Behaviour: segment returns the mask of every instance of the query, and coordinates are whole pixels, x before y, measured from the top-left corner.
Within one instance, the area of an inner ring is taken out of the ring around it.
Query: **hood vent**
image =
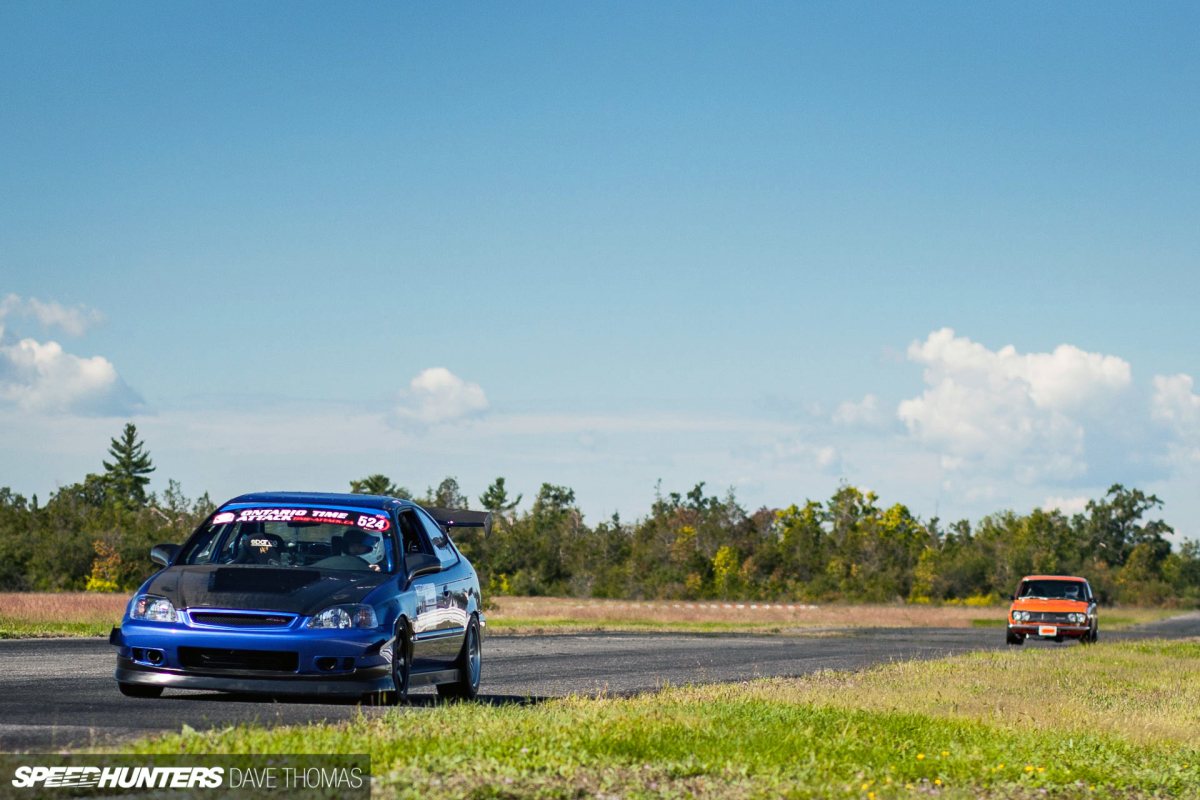
[[[209,591],[266,594],[288,594],[319,581],[322,575],[318,571],[292,568],[221,568],[211,574]]]

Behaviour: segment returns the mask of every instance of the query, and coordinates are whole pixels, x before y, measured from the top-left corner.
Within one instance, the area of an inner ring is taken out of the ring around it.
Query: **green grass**
[[[752,623],[709,621],[686,622],[678,621],[631,620],[608,620],[602,619],[585,621],[556,618],[489,618],[487,624],[488,633],[511,634],[535,634],[545,632],[567,633],[596,631],[615,632],[738,632],[779,633],[785,630],[806,626],[804,622],[789,623],[785,625],[778,622],[766,623]]]
[[[1167,619],[1174,616],[1178,616],[1181,612],[1177,610],[1144,609],[1133,613],[1117,614],[1107,614],[1101,613],[1099,619],[1099,630],[1124,630],[1134,626]]]
[[[372,756],[376,796],[408,798],[624,797],[633,798],[704,797],[892,798],[937,793],[943,798],[1134,798],[1200,797],[1200,715],[1193,702],[1200,687],[1200,644],[1141,642],[1120,644],[976,654],[929,662],[903,662],[861,672],[826,672],[804,679],[675,688],[630,698],[569,698],[538,704],[456,704],[362,716],[349,723],[268,728],[245,726],[204,733],[192,731],[145,740],[130,749],[143,753],[366,752]]]
[[[113,624],[109,622],[102,623],[94,622],[54,622],[40,621],[36,622],[7,618],[0,618],[0,639],[78,637],[108,636]]]
[[[1122,608],[1121,613],[1107,614],[1102,608],[1099,615],[1099,629],[1113,631],[1126,630],[1134,626],[1159,621],[1185,613],[1177,609],[1128,609]],[[1007,608],[997,616],[971,619],[972,627],[993,627],[998,628],[1005,627],[1007,618]]]

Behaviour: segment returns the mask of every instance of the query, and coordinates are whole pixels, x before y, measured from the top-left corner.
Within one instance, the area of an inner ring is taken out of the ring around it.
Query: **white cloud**
[[[815,454],[817,464],[822,467],[832,467],[838,465],[840,459],[836,449],[832,446],[816,447]]]
[[[104,319],[102,314],[81,304],[73,309],[54,302],[45,303],[34,298],[24,299],[10,292],[0,303],[0,407],[12,408],[22,412],[53,415],[118,416],[128,415],[143,409],[143,401],[118,375],[112,363],[100,356],[80,357],[66,352],[56,341],[44,343],[28,337],[10,345],[4,342],[5,322],[10,315],[36,318],[44,327],[56,327],[73,336],[79,336]]]
[[[996,490],[994,486],[990,485],[985,485],[968,488],[962,498],[968,503],[992,502],[996,496]]]
[[[411,380],[409,391],[393,412],[400,420],[428,425],[451,422],[486,410],[489,405],[484,391],[477,383],[467,382],[442,367],[434,367],[424,370]]]
[[[1152,381],[1155,391],[1152,400],[1152,414],[1155,419],[1169,423],[1177,427],[1182,432],[1191,432],[1200,422],[1200,397],[1193,392],[1193,379],[1184,373],[1171,376],[1155,376]]]
[[[888,422],[888,416],[884,411],[878,397],[868,392],[860,403],[854,403],[849,401],[842,403],[834,413],[832,417],[833,422],[850,427],[878,427],[884,425]]]
[[[910,360],[926,365],[925,379],[928,383],[935,384],[948,377],[962,383],[982,386],[1001,391],[1015,384],[1037,408],[1064,410],[1077,408],[1090,400],[1127,387],[1131,382],[1131,365],[1119,357],[1087,352],[1071,345],[1061,344],[1051,353],[1030,353],[1022,355],[1010,344],[994,352],[965,337],[957,337],[952,329],[944,328],[929,334],[925,342],[912,342],[906,351]]]
[[[1019,354],[1011,344],[995,352],[946,328],[931,333],[924,342],[915,341],[908,347],[908,359],[925,365],[924,379],[929,386],[921,396],[902,401],[896,411],[914,440],[940,453],[948,464],[990,472],[1010,473],[1024,483],[1048,480],[1070,481],[1086,474],[1085,425],[1121,403],[1132,382],[1130,364],[1115,356],[1090,353],[1068,344],[1059,345],[1053,352]]]
[[[1200,463],[1200,397],[1193,392],[1193,379],[1184,373],[1171,376],[1157,376],[1153,378],[1154,393],[1151,398],[1151,411],[1153,419],[1167,429],[1168,440],[1166,461],[1174,465]]]
[[[1085,512],[1087,504],[1090,498],[1081,496],[1077,497],[1070,497],[1056,496],[1054,497],[1047,497],[1043,503],[1042,508],[1047,511],[1054,510],[1058,510],[1067,515],[1071,515]]]
[[[89,308],[82,304],[74,307],[67,307],[55,302],[45,303],[31,297],[26,300],[14,294],[8,294],[0,304],[0,335],[4,334],[4,318],[10,314],[17,314],[28,317],[34,317],[45,327],[57,327],[70,336],[80,337],[90,329],[104,320],[104,315],[97,310]]]
[[[773,452],[774,459],[777,463],[786,462],[797,462],[815,468],[824,474],[840,474],[843,469],[843,458],[837,448],[831,445],[815,445],[795,437],[774,443]]]
[[[57,342],[40,343],[32,339],[24,339],[14,345],[0,345],[0,403],[27,412],[54,414],[69,413],[100,416],[126,415],[141,409],[142,401],[121,379],[111,362],[100,356],[85,358],[66,353]]]

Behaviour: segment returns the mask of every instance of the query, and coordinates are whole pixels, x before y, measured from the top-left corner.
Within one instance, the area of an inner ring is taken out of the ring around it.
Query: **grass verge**
[[[57,623],[29,623],[19,620],[0,618],[0,639],[56,638],[71,637],[91,637],[108,636],[114,623],[61,622]]]
[[[920,604],[776,604],[741,602],[634,602],[561,598],[494,597],[495,608],[487,612],[489,633],[503,635],[599,631],[660,632],[744,632],[768,634],[831,627],[943,627],[1002,626],[1006,607],[941,606]],[[66,592],[62,593],[0,593],[0,638],[105,635],[121,621],[128,595]],[[1122,609],[1111,615],[1102,609],[1101,628],[1110,631],[1183,613],[1168,609]]]
[[[652,620],[600,619],[585,621],[555,618],[505,618],[495,619],[489,615],[487,627],[488,635],[532,635],[548,633],[629,632],[646,632],[751,633],[774,634],[811,627],[807,626],[786,625],[779,623],[746,623],[713,621],[691,622],[661,622]]]
[[[204,733],[190,731],[141,741],[130,748],[141,753],[366,752],[373,756],[374,796],[389,798],[489,798],[860,797],[868,800],[936,794],[943,798],[1167,798],[1200,796],[1200,710],[1193,701],[1200,689],[1200,643],[1151,641],[1134,643],[974,654],[935,661],[896,663],[857,673],[827,672],[801,679],[676,688],[630,698],[574,697],[537,704],[456,704],[362,716],[348,723],[269,728],[246,726]]]
[[[1178,610],[1164,609],[1137,609],[1125,608],[1111,614],[1102,609],[1099,618],[1099,630],[1104,631],[1114,631],[1127,630],[1138,625],[1160,621],[1184,613]],[[993,616],[985,618],[975,618],[971,620],[973,627],[1003,628],[1006,624],[1006,618],[1002,611],[999,616]]]
[[[514,635],[549,632],[622,631],[677,631],[779,633],[818,628],[853,627],[1003,627],[1008,605],[987,607],[956,605],[908,604],[800,604],[732,602],[617,601],[562,598],[493,597],[494,609],[487,612],[489,634]],[[1176,609],[1140,608],[1101,609],[1101,630],[1117,630],[1186,613]]]
[[[117,593],[111,594],[76,592],[57,593],[0,593],[0,639],[107,635],[113,626],[120,624],[129,595]]]

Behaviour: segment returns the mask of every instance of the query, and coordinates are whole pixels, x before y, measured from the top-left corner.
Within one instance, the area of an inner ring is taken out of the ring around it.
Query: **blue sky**
[[[666,490],[732,487],[754,507],[825,497],[845,479],[928,516],[958,517],[1057,502],[1072,508],[1117,480],[1157,490],[1180,531],[1200,536],[1200,397],[1196,395],[1200,235],[1200,69],[1195,5],[749,4],[11,4],[0,5],[0,297],[5,297],[0,357],[0,484],[43,495],[98,468],[104,445],[127,418],[138,422],[165,478],[220,498],[259,488],[343,488],[349,479],[380,470],[418,491],[451,473],[475,496],[498,474],[529,495],[543,480],[573,486],[588,516],[644,513],[660,477]]]

